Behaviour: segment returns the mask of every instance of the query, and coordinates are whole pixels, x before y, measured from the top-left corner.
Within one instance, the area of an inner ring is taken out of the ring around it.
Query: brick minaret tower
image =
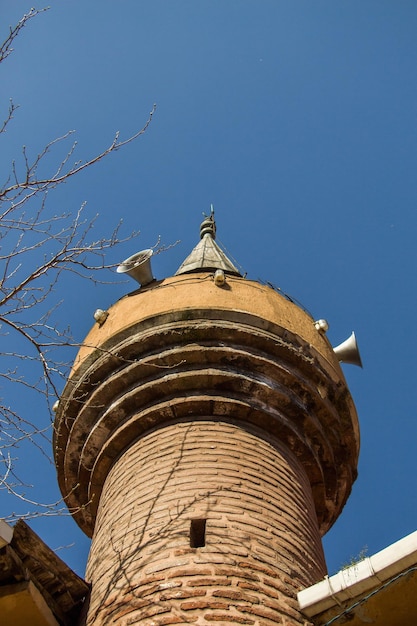
[[[295,597],[297,590],[315,583],[327,573],[320,538],[338,517],[356,476],[359,437],[356,412],[337,358],[326,337],[306,312],[271,288],[243,277],[216,244],[214,219],[212,215],[202,223],[201,240],[174,276],[161,281],[151,280],[101,314],[80,351],[60,402],[56,419],[55,455],[60,487],[79,526],[93,539],[85,576],[93,587],[86,621],[87,625],[249,624],[294,626],[308,623],[300,613]],[[133,274],[141,266],[138,254],[120,267]]]

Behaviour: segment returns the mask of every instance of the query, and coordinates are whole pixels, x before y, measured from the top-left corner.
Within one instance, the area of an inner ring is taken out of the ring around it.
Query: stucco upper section
[[[151,284],[127,295],[114,304],[108,311],[109,315],[104,325],[95,324],[87,336],[72,369],[76,370],[95,348],[104,344],[113,336],[145,319],[171,311],[200,309],[233,311],[251,314],[266,322],[270,322],[297,335],[311,345],[334,369],[335,376],[344,379],[338,360],[327,338],[315,328],[313,319],[302,309],[269,287],[240,277],[228,276],[224,286],[219,287],[214,284],[212,273],[198,273],[171,277]]]
[[[337,517],[349,493],[356,474],[359,439],[357,414],[336,356],[326,337],[315,328],[314,321],[305,311],[269,287],[240,277],[228,276],[224,285],[216,287],[212,273],[202,272],[168,278],[127,295],[112,306],[104,323],[94,325],[76,359],[72,373],[60,399],[55,421],[54,446],[60,487],[79,524],[91,535],[103,485],[114,461],[139,437],[157,426],[183,420],[207,418],[217,421],[237,421],[244,427],[256,425],[283,442],[301,462],[309,478],[321,532],[325,532]]]

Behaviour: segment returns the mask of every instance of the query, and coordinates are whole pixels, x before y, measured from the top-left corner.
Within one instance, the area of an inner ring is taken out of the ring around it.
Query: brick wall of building
[[[101,498],[87,571],[87,580],[92,582],[92,595],[87,623],[91,625],[114,624],[121,626],[140,624],[159,626],[171,624],[237,624],[298,626],[306,623],[299,614],[295,597],[296,591],[319,580],[326,572],[310,484],[302,466],[282,444],[255,428],[231,422],[200,420],[172,423],[146,434],[119,458],[108,475]]]

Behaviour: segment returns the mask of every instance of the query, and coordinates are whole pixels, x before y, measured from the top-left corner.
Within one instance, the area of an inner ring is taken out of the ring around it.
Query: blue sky
[[[345,365],[344,371],[359,413],[362,439],[358,481],[340,519],[324,540],[330,574],[367,546],[370,555],[417,528],[417,418],[416,250],[417,208],[417,5],[414,0],[315,0],[155,1],[148,3],[132,0],[89,2],[59,0],[27,26],[15,44],[15,52],[1,68],[1,104],[4,118],[10,97],[21,106],[2,142],[0,165],[5,172],[24,144],[34,153],[69,129],[77,129],[77,159],[87,159],[110,144],[117,129],[124,139],[143,125],[154,102],[158,107],[151,125],[143,137],[62,187],[48,199],[51,212],[75,211],[86,200],[88,215],[100,214],[93,233],[103,236],[122,218],[124,234],[140,229],[140,238],[109,253],[111,263],[153,245],[160,234],[165,245],[181,239],[177,246],[153,259],[156,278],[172,275],[196,243],[202,214],[215,205],[219,239],[252,279],[268,280],[301,302],[317,318],[326,318],[330,325],[328,337],[335,346],[356,330],[365,369]],[[92,314],[97,307],[104,308],[132,288],[129,284],[99,285],[66,281],[53,292],[56,301],[65,300],[58,316],[63,326],[69,324],[80,341],[93,323]],[[51,547],[75,544],[59,554],[82,575],[89,545],[72,520],[60,517],[35,520],[31,525]],[[33,496],[50,501],[58,498],[53,467],[24,451],[20,471],[34,482]],[[23,0],[0,1],[3,33],[31,7]],[[35,407],[19,396],[19,409],[48,420],[41,403]],[[1,514],[28,508],[0,495]]]

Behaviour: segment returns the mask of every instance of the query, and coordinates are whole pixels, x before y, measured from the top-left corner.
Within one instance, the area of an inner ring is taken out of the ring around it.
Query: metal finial
[[[216,231],[216,226],[214,216],[214,208],[212,203],[209,208],[211,208],[210,215],[205,217],[204,221],[200,224],[200,238],[203,239],[204,235],[209,234],[215,241]]]

